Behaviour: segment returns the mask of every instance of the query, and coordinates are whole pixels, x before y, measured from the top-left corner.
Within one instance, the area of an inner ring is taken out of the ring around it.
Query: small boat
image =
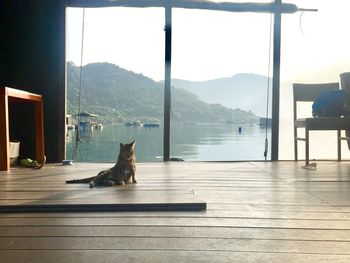
[[[132,122],[128,122],[124,124],[124,126],[131,127],[139,127],[144,125],[140,122],[138,121],[134,121]]]
[[[96,122],[96,118],[99,116],[95,114],[85,113],[84,112],[79,114],[73,115],[76,119],[77,123],[75,127],[76,127],[76,129],[84,130],[95,129],[103,129],[103,125],[100,123]]]
[[[263,128],[269,127],[267,128],[271,127],[272,123],[272,119],[270,118],[259,118],[259,123],[258,125]]]
[[[160,124],[158,123],[146,123],[148,124],[144,124],[142,125],[146,128],[156,128],[160,127]]]

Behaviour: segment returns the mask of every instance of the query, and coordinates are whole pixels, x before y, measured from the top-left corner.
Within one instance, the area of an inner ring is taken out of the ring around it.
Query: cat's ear
[[[135,139],[134,141],[130,143],[131,147],[134,147],[136,142],[135,143]]]
[[[120,148],[123,148],[124,145],[121,143],[120,144]]]

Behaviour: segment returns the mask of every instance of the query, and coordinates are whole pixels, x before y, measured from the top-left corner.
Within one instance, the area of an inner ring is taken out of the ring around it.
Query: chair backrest
[[[348,93],[350,93],[350,72],[345,72],[340,74],[341,85],[341,89],[345,90]]]
[[[337,82],[333,83],[322,83],[312,84],[294,83],[293,86],[293,110],[294,120],[296,120],[297,116],[297,103],[298,101],[311,102],[315,100],[321,93],[322,92],[328,90],[339,89],[339,84],[340,83]]]

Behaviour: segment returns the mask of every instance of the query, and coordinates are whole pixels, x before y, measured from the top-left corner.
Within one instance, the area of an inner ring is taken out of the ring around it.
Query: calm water
[[[261,128],[257,125],[239,125],[219,124],[205,125],[183,124],[172,124],[171,131],[171,157],[179,157],[185,160],[192,161],[212,161],[235,160],[264,160],[265,129]],[[158,128],[132,127],[127,127],[119,125],[104,126],[104,130],[94,130],[83,135],[82,141],[79,145],[79,151],[78,160],[90,162],[111,162],[116,160],[120,142],[127,143],[136,140],[136,157],[138,162],[151,162],[162,161],[163,149],[163,131],[162,126]],[[67,135],[67,159],[73,159],[73,152],[75,141],[75,131],[69,131]],[[239,132],[239,127],[242,127],[242,133]],[[268,130],[268,136],[270,136],[270,130]]]

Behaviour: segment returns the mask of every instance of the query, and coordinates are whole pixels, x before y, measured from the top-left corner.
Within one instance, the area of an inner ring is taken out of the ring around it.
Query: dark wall
[[[44,103],[45,138],[45,149],[47,160],[52,162],[61,161],[65,156],[65,48],[65,1],[61,0],[0,0],[0,85],[8,86],[36,93],[43,95]],[[20,129],[22,121],[18,121],[12,120],[13,125],[12,130]]]

